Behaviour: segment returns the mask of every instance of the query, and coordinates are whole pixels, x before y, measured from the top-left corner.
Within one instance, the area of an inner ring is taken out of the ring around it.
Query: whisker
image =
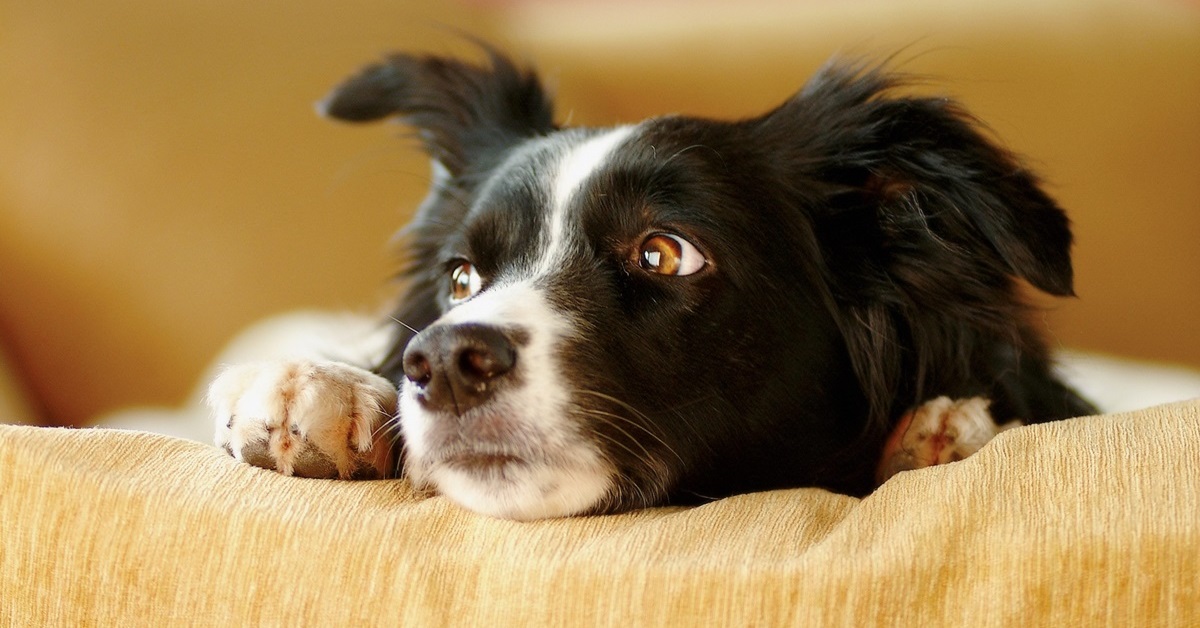
[[[371,435],[372,441],[380,440],[387,443],[389,449],[403,448],[403,435],[401,426],[398,415],[393,415],[378,425]]]
[[[701,144],[694,144],[683,148],[679,150],[666,159],[663,163],[663,165],[669,164],[669,163],[682,155],[687,152],[697,148],[701,148],[704,146]]]
[[[712,444],[703,438],[699,430],[696,429],[692,422],[689,414],[682,411],[682,410],[719,397],[719,395],[714,393],[680,404],[666,410],[679,418],[683,425],[687,427],[692,433],[702,437],[698,440],[707,446],[710,451],[716,451]]]
[[[660,167],[665,166],[682,155],[694,149],[705,149],[711,152],[724,163],[725,159],[721,153],[712,147],[702,144],[695,144],[683,148],[679,150],[664,161]]]
[[[404,327],[415,334],[421,333],[417,329],[397,318],[395,316],[389,315],[389,317],[391,320]]]
[[[652,455],[648,448],[637,439],[633,437],[630,433],[612,422],[606,421],[606,425],[620,432],[630,441],[638,445],[642,450],[645,460],[649,461]],[[619,419],[629,422],[626,418],[618,415],[597,410],[588,409],[584,409],[584,413],[597,417],[602,417]],[[629,448],[620,443],[615,438],[605,435],[604,436],[613,442],[619,444],[636,458],[640,459],[644,458]]]
[[[395,421],[390,419],[378,425],[370,436],[373,440],[382,436],[387,437],[393,436],[390,432],[399,430],[399,424]]]
[[[719,397],[719,395],[715,393],[710,393],[710,394],[687,401],[668,409],[667,411],[677,413],[682,409],[697,405]]]
[[[620,481],[613,483],[610,488],[609,499],[617,504],[622,504],[626,494],[635,493],[638,503],[630,505],[645,507],[653,505],[655,501],[643,486],[639,483],[626,476],[622,476]],[[620,446],[636,457],[636,453],[610,436],[603,434],[597,435],[616,445]],[[652,493],[657,494],[665,493],[660,484],[656,482],[650,488]],[[647,464],[652,460],[646,459]]]
[[[592,390],[580,390],[579,392],[591,395],[615,404],[626,410],[642,420],[648,425],[644,425],[627,417],[609,413],[604,414],[613,418],[618,419],[643,431],[658,442],[669,452],[682,462],[685,460],[667,442],[663,437],[656,433],[648,426],[654,424],[650,417],[626,402],[612,396]]]

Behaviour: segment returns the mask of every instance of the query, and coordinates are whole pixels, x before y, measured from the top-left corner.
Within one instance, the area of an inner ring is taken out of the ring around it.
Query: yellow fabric
[[[381,289],[400,261],[388,253],[388,236],[408,220],[428,191],[429,161],[417,143],[376,125],[357,129],[316,119],[310,104],[345,76],[389,50],[481,56],[457,31],[488,40],[542,72],[559,105],[559,122],[606,126],[674,113],[737,119],[762,114],[786,99],[832,54],[881,60],[895,53],[895,66],[914,77],[918,94],[953,96],[979,117],[1002,144],[1025,156],[1073,221],[1076,300],[1036,301],[1056,344],[1200,368],[1200,175],[1200,3],[1195,0],[772,0],[687,2],[362,0],[284,3],[139,0],[0,1],[0,315],[0,327],[46,420],[76,424],[129,405],[178,403],[197,373],[234,332],[262,316],[299,307],[356,307],[380,303]]]
[[[737,496],[700,507],[655,509],[625,515],[525,523],[491,520],[462,510],[439,498],[421,498],[401,482],[347,482],[294,479],[239,464],[202,444],[142,433],[0,426],[0,624],[21,626],[60,625],[431,625],[532,626],[566,624],[624,626],[697,625],[958,625],[1001,626],[1194,625],[1200,621],[1200,406],[1200,400],[1126,414],[1091,417],[1009,431],[964,462],[901,474],[863,501],[810,489]]]

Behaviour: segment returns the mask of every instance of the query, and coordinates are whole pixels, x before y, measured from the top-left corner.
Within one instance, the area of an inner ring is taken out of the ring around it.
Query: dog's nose
[[[419,401],[430,410],[452,411],[459,415],[481,404],[491,397],[499,383],[515,367],[517,352],[508,337],[499,329],[484,325],[443,325],[429,328],[417,335],[405,349],[403,364],[406,378],[416,386]]]

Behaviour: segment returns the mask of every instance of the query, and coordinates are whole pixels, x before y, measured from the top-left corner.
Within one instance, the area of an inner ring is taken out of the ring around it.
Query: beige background
[[[831,53],[882,55],[901,49],[905,68],[932,77],[926,89],[959,97],[1011,147],[1027,155],[1075,220],[1078,300],[1045,303],[1048,328],[1057,344],[1200,366],[1200,25],[1200,9],[1187,2],[1008,1],[965,9],[961,3],[869,1],[747,4],[735,9],[725,3],[459,3],[409,2],[267,3],[62,0],[0,4],[0,341],[47,422],[73,423],[118,406],[179,401],[209,358],[236,330],[266,314],[299,307],[373,309],[386,297],[393,264],[387,243],[429,181],[425,159],[392,127],[343,127],[316,118],[310,105],[341,77],[388,49],[470,51],[444,25],[485,36],[543,69],[571,123],[613,123],[671,111],[728,117],[754,115],[786,98]]]

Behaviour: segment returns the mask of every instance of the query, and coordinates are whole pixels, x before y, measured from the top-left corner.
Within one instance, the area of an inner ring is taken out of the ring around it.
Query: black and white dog
[[[214,381],[208,398],[217,415],[217,442],[237,458],[289,474],[346,477],[401,474],[481,514],[520,519],[610,512],[782,487],[814,486],[863,495],[894,471],[967,456],[997,431],[994,421],[1042,422],[1092,413],[1094,408],[1052,375],[1045,344],[1030,324],[1016,284],[1021,279],[1052,295],[1072,294],[1069,221],[1028,170],[979,131],[971,118],[948,99],[896,95],[897,78],[879,68],[833,63],[818,73],[796,96],[763,116],[731,122],[671,116],[605,129],[560,127],[538,79],[494,51],[485,65],[432,56],[395,55],[342,83],[323,104],[327,116],[356,123],[397,116],[414,128],[435,163],[432,189],[409,228],[411,258],[391,349],[382,363],[367,369],[335,362],[297,361],[234,366]]]

